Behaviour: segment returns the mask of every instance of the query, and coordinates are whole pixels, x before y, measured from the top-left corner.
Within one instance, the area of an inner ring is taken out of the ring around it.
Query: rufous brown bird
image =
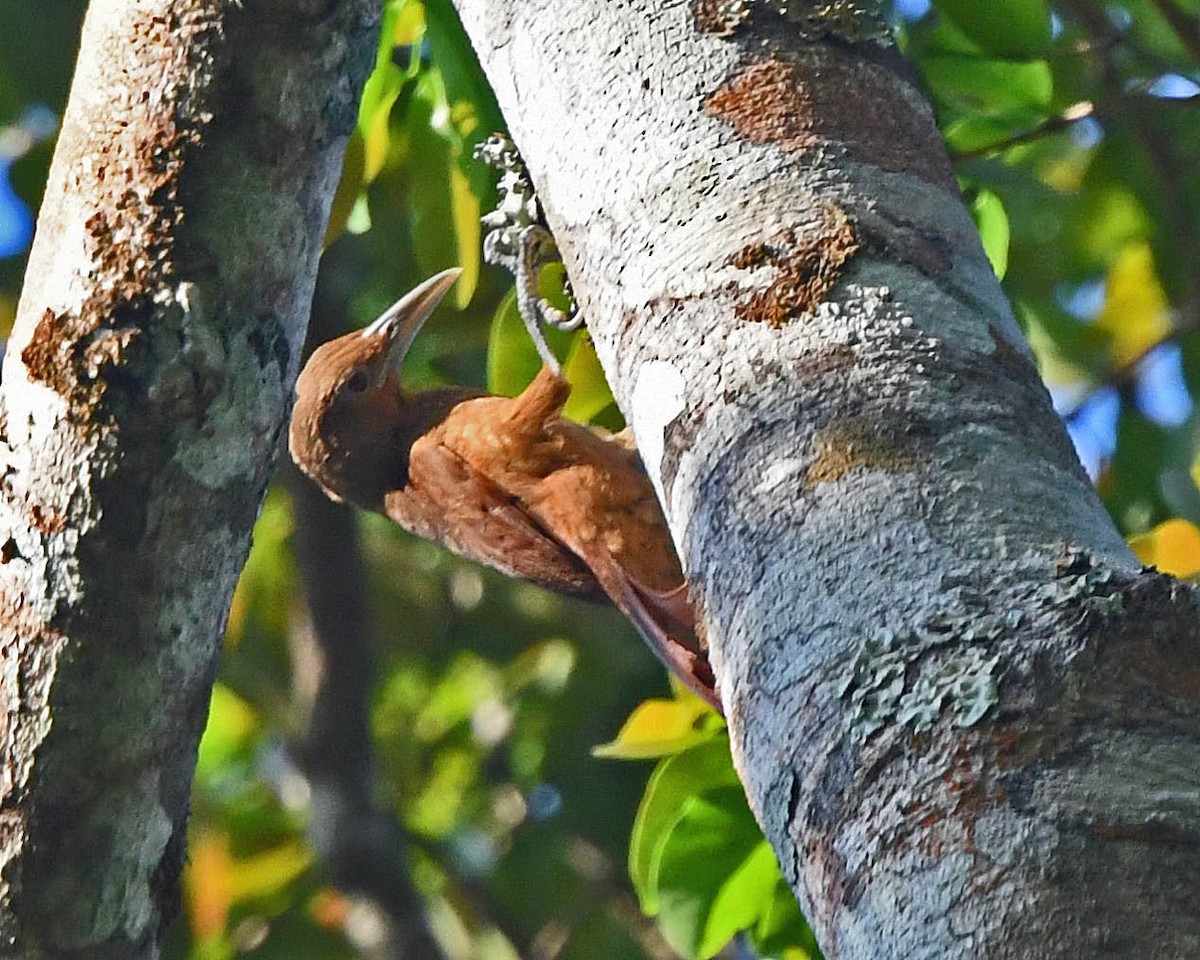
[[[403,388],[399,366],[421,326],[461,273],[455,268],[437,274],[406,295],[370,325],[318,347],[300,375],[288,439],[292,458],[329,496],[383,514],[410,532],[440,542],[460,555],[565,594],[595,598],[605,593],[629,618],[654,652],[684,683],[719,711],[720,705],[706,651],[698,640],[684,577],[656,495],[635,451],[618,436],[562,418],[571,385],[546,366],[519,396],[509,399],[456,387],[417,392]]]

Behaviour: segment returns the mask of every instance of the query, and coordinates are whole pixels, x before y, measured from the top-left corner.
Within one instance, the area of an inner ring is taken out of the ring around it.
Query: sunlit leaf
[[[652,871],[657,848],[676,819],[688,798],[711,789],[739,784],[729,753],[729,746],[727,737],[717,737],[662,760],[651,776],[639,808],[630,839],[629,858],[630,875],[644,912],[653,916],[659,909],[656,881]]]
[[[713,712],[698,697],[690,701],[674,699],[652,699],[639,704],[622,727],[616,738],[612,742],[593,748],[593,755],[611,759],[646,759],[667,756],[710,738],[713,732],[701,722]]]
[[[312,864],[313,853],[298,841],[290,841],[273,848],[233,861],[229,877],[229,893],[233,902],[270,896],[302,875]]]
[[[1161,341],[1171,331],[1171,321],[1167,297],[1158,281],[1153,256],[1148,244],[1136,244],[1126,247],[1108,272],[1105,304],[1094,326],[1108,336],[1110,355],[1116,365],[1123,366],[1141,357],[1148,349]]]
[[[249,704],[222,683],[218,682],[213,688],[208,719],[200,744],[197,762],[198,775],[215,770],[228,763],[239,753],[243,751],[259,729],[259,722],[256,714]]]
[[[986,189],[978,189],[970,205],[970,209],[980,235],[985,251],[997,277],[1002,280],[1007,270],[1010,234],[1009,223],[1002,201],[994,192]]]
[[[464,309],[470,302],[478,283],[481,260],[480,200],[472,191],[469,180],[453,162],[449,167],[449,177],[452,215],[457,251],[457,262],[462,271],[455,288],[455,301],[458,309]]]
[[[966,112],[1020,122],[1036,121],[1050,107],[1053,91],[1053,78],[1048,65],[1042,61],[1022,63],[946,53],[927,56],[921,66],[938,99]]]
[[[612,393],[590,337],[582,329],[574,338],[566,360],[563,365],[563,375],[571,384],[572,392],[563,411],[567,418],[580,422],[586,423],[614,402]]]
[[[1185,520],[1176,518],[1159,524],[1147,533],[1132,538],[1129,542],[1137,557],[1144,565],[1156,567],[1161,571],[1182,578],[1194,578],[1200,575],[1200,528]]]
[[[780,874],[774,854],[746,806],[740,787],[724,787],[686,798],[680,814],[656,850],[656,859],[651,868],[658,896],[661,929],[669,943],[684,956],[700,960],[713,956],[737,933],[756,924],[762,914],[769,909]]]
[[[390,122],[391,112],[407,79],[418,69],[414,63],[407,72],[396,64],[392,54],[395,46],[418,44],[424,31],[423,9],[420,3],[409,0],[396,0],[385,5],[375,66],[365,85],[359,108],[358,127],[363,143],[363,182],[371,183],[382,169],[390,147]]]
[[[506,396],[515,396],[531,382],[541,368],[541,360],[518,311],[515,291],[509,291],[495,312],[489,334],[487,379],[489,393]],[[573,334],[548,328],[543,333],[558,357],[563,356],[569,347]]]

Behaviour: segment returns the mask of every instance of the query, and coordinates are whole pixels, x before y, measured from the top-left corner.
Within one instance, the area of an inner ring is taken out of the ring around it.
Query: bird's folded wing
[[[494,568],[507,575],[525,579],[561,593],[596,598],[602,593],[591,571],[571,551],[544,531],[506,492],[433,437],[428,434],[415,442],[410,450],[409,486],[390,495],[385,505],[387,515],[397,523],[440,542],[458,554]],[[432,523],[414,523],[413,506],[426,502],[439,505]]]
[[[586,563],[610,598],[627,617],[659,660],[689,688],[719,712],[723,711],[708,656],[695,634],[694,615],[684,582],[666,592],[650,588],[631,575],[606,547],[604,536],[581,535],[579,524],[572,523],[550,504],[544,502],[536,515],[552,534]]]

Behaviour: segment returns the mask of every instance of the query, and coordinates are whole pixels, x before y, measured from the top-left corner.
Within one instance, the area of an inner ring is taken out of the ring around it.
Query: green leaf
[[[505,396],[515,396],[531,382],[541,368],[541,360],[518,311],[515,290],[507,294],[494,314],[489,334],[487,365],[487,384],[490,393]],[[548,328],[544,332],[552,350],[561,357],[569,347],[573,334]]]
[[[462,272],[455,286],[456,306],[461,310],[467,307],[477,287],[481,265],[481,240],[480,201],[471,188],[469,181],[456,164],[451,164],[449,171],[449,180],[452,214],[457,251],[457,260]]]
[[[403,125],[408,148],[404,166],[408,184],[407,197],[414,250],[422,274],[429,275],[456,263],[459,252],[451,186],[450,170],[453,159],[453,146],[444,128],[447,105],[440,75],[435,65],[424,71],[416,81],[413,95],[405,112]]]
[[[780,875],[775,856],[749,811],[740,787],[718,788],[686,799],[681,813],[656,849],[656,860],[652,867],[660,905],[660,924],[666,940],[684,956],[701,960],[714,955],[739,932],[756,924],[761,914],[769,910]]]
[[[598,414],[615,401],[590,337],[583,329],[575,335],[563,369],[563,375],[572,384],[572,391],[563,412],[567,418],[583,423],[589,422]]]
[[[1009,222],[1003,204],[998,195],[987,189],[978,189],[969,209],[979,231],[983,247],[997,277],[1002,280],[1007,270],[1010,235]]]
[[[753,932],[754,943],[760,955],[786,958],[786,960],[820,960],[821,955],[812,930],[801,912],[793,892],[781,876],[772,896],[768,907],[762,914]]]
[[[656,849],[675,822],[688,798],[699,793],[724,786],[740,786],[730,758],[728,737],[719,736],[661,761],[651,776],[637,814],[630,840],[629,863],[630,875],[644,912],[654,916],[659,910],[656,883],[653,868],[656,858]]]
[[[260,722],[252,707],[223,683],[218,682],[213,687],[208,718],[200,744],[197,761],[197,777],[202,778],[216,773],[222,766],[232,763],[235,758],[246,751],[259,732]]]
[[[1032,124],[1043,118],[1050,108],[1053,94],[1053,76],[1048,64],[1043,61],[1023,63],[983,58],[958,53],[937,53],[926,56],[922,62],[925,75],[938,101],[964,114],[1006,119],[1014,123]]]
[[[363,181],[370,184],[382,169],[390,147],[390,114],[406,81],[415,74],[419,65],[414,63],[406,72],[394,62],[392,54],[397,45],[418,43],[423,34],[424,26],[420,5],[409,0],[394,0],[385,5],[375,66],[366,82],[360,102],[357,128],[363,140]]]
[[[974,0],[934,0],[937,10],[973,41],[992,54],[1007,58],[1028,59],[1042,55],[1049,47],[1052,34],[1049,0],[1006,0],[1002,2]]]

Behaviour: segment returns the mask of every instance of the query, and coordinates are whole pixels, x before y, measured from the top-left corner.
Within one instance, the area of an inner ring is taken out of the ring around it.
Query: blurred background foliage
[[[230,617],[223,664],[197,769],[184,909],[167,946],[170,958],[386,958],[407,940],[411,955],[459,958],[605,958],[818,955],[733,778],[721,720],[668,683],[620,615],[507,581],[404,534],[376,516],[358,516],[325,502],[285,464],[267,499]],[[1186,577],[1200,574],[1200,454],[1195,405],[1200,373],[1200,0],[897,0],[889,7],[902,44],[929,92],[988,254],[1016,307],[1057,407],[1111,512],[1143,560]],[[314,307],[314,340],[364,324],[417,281],[446,266],[463,265],[463,281],[414,346],[406,372],[412,386],[467,382],[514,394],[538,367],[513,308],[510,278],[481,263],[479,217],[495,204],[494,174],[471,157],[474,145],[504,124],[447,0],[386,0],[383,37],[335,204]],[[65,101],[85,2],[0,0],[0,332],[10,327],[59,114]],[[577,390],[572,416],[621,425],[584,333],[556,338]]]

